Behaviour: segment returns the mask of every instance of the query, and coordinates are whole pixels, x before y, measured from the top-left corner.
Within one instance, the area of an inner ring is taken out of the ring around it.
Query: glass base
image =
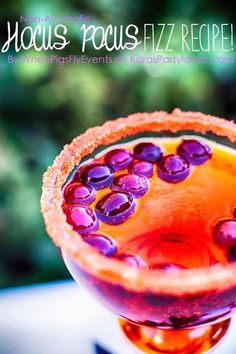
[[[227,331],[231,320],[229,319],[223,321],[212,325],[208,325],[192,329],[161,329],[142,326],[120,319],[119,322],[122,329],[127,338],[137,347],[145,353],[150,354],[194,354],[205,353],[215,346],[223,338]]]

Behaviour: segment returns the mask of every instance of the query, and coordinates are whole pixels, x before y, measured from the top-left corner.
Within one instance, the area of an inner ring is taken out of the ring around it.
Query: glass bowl
[[[90,128],[83,134],[74,139],[71,144],[65,146],[63,150],[45,174],[43,180],[43,190],[41,200],[41,207],[47,231],[60,251],[67,267],[75,280],[83,285],[111,311],[119,317],[120,326],[127,337],[145,353],[203,353],[215,346],[224,336],[230,324],[230,319],[236,308],[236,262],[225,265],[220,264],[194,269],[184,269],[177,272],[166,272],[162,270],[145,269],[132,267],[120,261],[104,256],[83,241],[67,222],[61,207],[63,200],[61,191],[70,173],[85,157],[89,156],[105,146],[109,146],[125,139],[131,140],[141,136],[156,136],[169,137],[185,135],[206,136],[211,140],[235,149],[236,133],[236,125],[232,122],[216,117],[195,112],[185,112],[175,109],[172,113],[160,112],[134,114],[127,117],[107,122],[102,126]]]

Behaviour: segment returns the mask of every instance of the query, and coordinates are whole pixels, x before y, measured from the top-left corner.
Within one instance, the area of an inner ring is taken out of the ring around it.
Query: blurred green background
[[[68,276],[58,252],[46,234],[39,207],[42,174],[61,149],[63,145],[88,127],[102,123],[106,120],[138,111],[171,110],[177,106],[184,110],[192,110],[201,111],[232,119],[236,118],[236,64],[207,64],[169,65],[100,64],[66,65],[62,66],[55,64],[7,64],[7,55],[0,54],[0,236],[0,288],[46,281],[62,279]],[[202,1],[192,0],[188,2],[177,0],[162,1],[124,0],[78,0],[41,1],[35,0],[2,0],[0,4],[0,39],[2,44],[6,39],[6,20],[17,21],[20,15],[60,15],[77,16],[84,14],[91,17],[91,22],[103,25],[135,23],[140,26],[147,23],[235,23],[234,6],[233,1]],[[81,41],[77,25],[70,25],[70,45],[60,55],[74,54],[80,55]],[[99,55],[91,48],[86,51],[86,55]],[[44,54],[31,52],[29,54],[40,55]],[[24,53],[20,52],[18,58]]]

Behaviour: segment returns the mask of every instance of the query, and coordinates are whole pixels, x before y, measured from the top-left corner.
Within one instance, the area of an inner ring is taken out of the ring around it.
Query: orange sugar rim
[[[99,146],[114,143],[122,138],[146,131],[155,132],[167,131],[174,132],[185,130],[192,130],[203,134],[211,132],[219,136],[226,137],[232,142],[236,142],[236,124],[231,121],[197,112],[183,112],[179,109],[175,109],[171,114],[163,111],[148,113],[138,113],[130,115],[126,118],[121,118],[111,121],[107,121],[104,125],[91,128],[73,140],[70,144],[65,146],[52,165],[43,176],[43,183],[41,201],[41,208],[47,231],[57,246],[63,249],[75,261],[88,272],[101,280],[121,285],[129,290],[139,291],[149,291],[158,293],[175,295],[194,294],[210,291],[228,289],[236,284],[236,262],[226,265],[221,264],[197,269],[180,270],[179,272],[167,273],[162,270],[155,270],[135,268],[117,260],[104,256],[83,241],[67,222],[61,207],[62,203],[62,187],[72,169],[81,162],[81,158],[91,153]]]

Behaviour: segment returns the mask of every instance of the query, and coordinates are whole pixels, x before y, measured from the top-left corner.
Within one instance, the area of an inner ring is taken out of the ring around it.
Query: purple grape
[[[143,196],[148,190],[148,183],[145,177],[136,175],[134,174],[122,174],[114,178],[113,185],[112,184],[113,189],[117,189],[123,191],[130,192],[135,198],[139,198]]]
[[[134,147],[134,155],[137,159],[147,161],[152,163],[156,161],[162,156],[162,152],[161,148],[157,145],[150,142],[141,142]]]
[[[133,159],[133,157],[132,153],[128,150],[122,149],[115,149],[110,151],[105,155],[104,159],[107,164],[115,171],[124,169],[128,167],[132,161]]]
[[[129,171],[137,175],[149,178],[150,177],[153,175],[153,167],[152,163],[148,162],[149,161],[144,161],[134,160],[129,167]]]
[[[110,166],[100,163],[92,163],[87,165],[80,167],[82,168],[78,170],[80,180],[96,189],[101,189],[106,187],[110,185],[111,184],[114,177],[114,173]]]
[[[140,258],[142,257],[136,256],[129,254],[122,253],[115,256],[116,259],[124,262],[131,266],[136,267],[145,267],[145,262]]]
[[[213,237],[215,242],[223,246],[227,246],[229,247],[235,244],[236,244],[236,219],[223,219],[225,220],[221,220],[216,224],[214,225],[213,230]]]
[[[177,183],[184,180],[188,176],[190,171],[189,167],[189,163],[184,159],[178,155],[172,154],[169,155],[163,156],[159,162],[158,160],[157,168],[157,172],[159,177],[164,180],[171,183]]]
[[[68,185],[65,189],[64,194],[65,201],[68,203],[75,204],[91,204],[95,199],[95,193],[94,189],[90,186],[89,185],[85,185],[79,182],[75,182],[77,183],[72,183]]]
[[[64,207],[63,208],[63,212],[66,214],[67,222],[72,225],[73,229],[79,233],[80,234],[88,233],[93,232],[98,230],[99,226],[99,224],[96,216],[92,210],[92,209],[87,206],[83,205],[77,205],[73,204],[75,205],[68,205]]]
[[[177,151],[178,154],[186,159],[190,164],[195,165],[200,165],[204,163],[209,159],[211,158],[212,154],[212,152],[209,146],[208,147],[205,143],[195,140],[191,139],[189,140],[183,140],[181,144],[178,146]]]
[[[119,224],[124,222],[132,215],[134,211],[135,205],[134,199],[132,195],[126,192],[113,191],[108,194],[102,197],[96,204],[95,209],[97,215],[99,219],[105,223],[110,224]]]
[[[87,243],[94,247],[101,253],[106,256],[110,256],[114,255],[117,251],[118,249],[114,241],[107,236],[100,234],[89,234],[83,236],[83,240]]]

